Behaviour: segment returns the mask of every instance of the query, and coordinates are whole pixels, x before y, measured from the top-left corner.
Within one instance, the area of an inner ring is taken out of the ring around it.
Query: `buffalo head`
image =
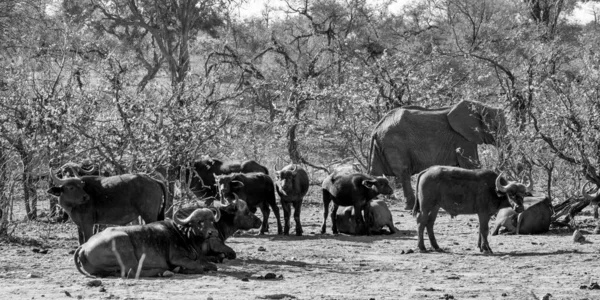
[[[233,193],[235,200],[230,202],[226,199],[222,198],[221,201],[214,201],[211,205],[223,210],[227,215],[228,217],[233,218],[232,223],[227,225],[233,225],[232,228],[244,230],[257,229],[261,227],[262,221],[255,214],[251,212],[246,202],[238,197],[236,193]]]
[[[294,179],[295,179],[297,167],[298,166],[294,165],[289,169],[285,168],[280,171],[276,171],[276,175],[278,183],[280,187],[280,191],[283,195],[287,196],[289,194],[293,192]]]
[[[51,188],[47,190],[48,193],[53,195],[59,197],[59,203],[63,206],[73,206],[85,204],[89,201],[90,197],[84,190],[85,182],[78,177],[63,179],[59,179],[50,169],[50,176],[56,186]]]
[[[508,182],[505,186],[501,183],[502,179],[502,173],[496,179],[495,184],[496,188],[496,192],[500,195],[506,195],[513,209],[518,213],[522,212],[524,210],[523,201],[524,197],[530,195],[533,187],[533,181],[530,175],[529,177],[529,181],[527,185],[521,183],[516,181],[511,181],[505,180]]]
[[[362,183],[363,185],[376,194],[389,195],[393,194],[393,189],[390,185],[388,179],[384,176],[381,176],[377,177],[373,178],[375,179],[367,180],[363,180]]]
[[[215,177],[216,184],[218,188],[221,199],[231,199],[234,194],[239,194],[240,190],[245,186],[241,181],[235,180],[232,176],[228,175],[214,175]]]

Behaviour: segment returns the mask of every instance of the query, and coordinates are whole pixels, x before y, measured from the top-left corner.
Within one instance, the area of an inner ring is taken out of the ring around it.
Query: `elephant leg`
[[[480,251],[485,253],[486,254],[493,254],[488,242],[487,237],[489,233],[489,215],[486,213],[482,213],[478,214],[480,226],[479,227],[479,240],[478,245],[480,249]]]
[[[290,202],[286,202],[282,201],[280,202],[283,210],[284,218],[284,229],[283,234],[285,235],[289,235],[290,225],[291,205],[291,203]]]
[[[303,232],[301,224],[300,216],[301,212],[302,201],[297,201],[293,203],[294,209],[294,219],[296,227],[296,235],[298,236],[302,236]]]
[[[409,172],[407,171],[403,171],[400,176],[397,177],[399,180],[402,186],[402,188],[404,195],[406,201],[404,209],[407,210],[412,210],[414,206],[415,202],[415,196],[414,191],[411,184],[411,177]]]
[[[337,221],[337,211],[339,207],[339,205],[334,202],[333,207],[331,213],[332,228],[332,232],[335,234],[338,234],[339,232],[337,226],[336,219]]]

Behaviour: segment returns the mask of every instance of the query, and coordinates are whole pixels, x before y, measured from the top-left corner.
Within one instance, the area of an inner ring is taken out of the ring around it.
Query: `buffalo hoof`
[[[302,231],[297,231],[296,234],[296,236],[302,236],[303,235]]]
[[[440,253],[444,253],[446,251],[440,248],[436,248],[436,249],[433,250]]]
[[[428,250],[423,248],[424,249],[419,249],[419,252],[422,253],[428,253]]]

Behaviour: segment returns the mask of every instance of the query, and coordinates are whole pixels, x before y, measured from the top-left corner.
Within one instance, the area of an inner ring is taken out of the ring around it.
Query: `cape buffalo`
[[[391,212],[386,204],[383,200],[373,199],[365,208],[365,225],[367,226],[367,230],[372,234],[379,234],[387,232],[383,229],[384,225],[388,227],[390,234],[395,234],[398,230],[394,225]],[[338,230],[342,233],[355,235],[365,231],[365,228],[358,228],[355,219],[354,207],[350,206],[342,211],[338,211],[336,222]]]
[[[78,227],[80,244],[86,242],[93,235],[93,225],[97,223],[119,225],[125,225],[140,216],[147,223],[164,219],[164,200],[167,196],[167,188],[163,182],[152,178],[146,174],[127,174],[108,177],[90,176],[85,176],[77,178],[58,179],[51,170],[50,174],[56,186],[51,188],[47,192],[59,198],[59,204]]]
[[[280,202],[284,213],[284,235],[289,235],[290,225],[291,206],[293,205],[294,209],[294,219],[296,226],[296,235],[301,236],[303,232],[300,219],[301,209],[303,198],[308,193],[309,184],[309,180],[307,172],[299,166],[294,164],[291,164],[276,172],[277,179],[276,182],[276,190],[280,198]]]
[[[269,175],[261,173],[250,173],[246,174],[240,173],[235,173],[231,174],[215,176],[221,199],[231,199],[238,195],[240,199],[245,200],[250,210],[254,213],[259,206],[263,216],[263,222],[259,234],[263,234],[269,230],[268,219],[270,213],[270,209],[272,209],[277,222],[278,234],[282,234],[282,227],[280,217],[279,209],[276,202],[274,183]]]
[[[387,195],[391,195],[393,192],[386,177],[374,177],[360,173],[334,172],[324,179],[322,186],[323,200],[324,207],[323,220],[321,231],[323,235],[326,231],[326,223],[329,211],[329,203],[333,200],[334,204],[331,215],[332,223],[332,230],[334,234],[338,233],[336,218],[337,218],[337,211],[339,206],[353,206],[355,210],[355,220],[358,227],[363,228],[363,233],[370,234],[365,225],[362,211],[369,202],[380,194]]]
[[[202,273],[208,270],[218,270],[213,262],[218,260],[222,256],[232,259],[237,255],[232,249],[224,245],[212,223],[219,220],[219,212],[205,208],[195,210],[187,219],[179,220],[180,226],[171,220],[166,220],[143,225],[116,227],[111,227],[95,235],[77,249],[74,255],[75,264],[80,273],[85,275],[112,276],[119,274],[131,276],[141,267],[140,276],[145,277],[162,275],[165,271],[173,271],[179,267],[181,273],[193,274]]]
[[[216,159],[208,159],[204,159],[194,162],[192,168],[186,170],[184,178],[190,189],[198,198],[215,197],[218,195],[218,189],[215,184],[215,175],[221,175],[235,173],[245,173],[260,172],[268,175],[268,169],[253,160],[248,160],[241,163],[239,162],[226,162]],[[192,176],[190,177],[190,172]]]
[[[531,178],[527,186],[517,182],[509,182],[505,185],[503,177],[490,170],[470,170],[457,167],[441,166],[433,166],[420,173],[417,180],[417,198],[413,210],[413,215],[417,217],[418,229],[418,247],[421,252],[426,252],[424,244],[423,233],[426,226],[431,246],[437,251],[441,251],[434,236],[433,227],[440,207],[453,216],[460,214],[477,214],[479,219],[479,231],[478,246],[482,252],[492,253],[487,238],[489,230],[488,223],[491,216],[497,213],[499,209],[512,206],[518,212],[523,211],[523,197],[527,195],[533,184]]]
[[[548,232],[551,222],[551,218],[554,212],[550,198],[543,196],[539,197],[524,197],[524,206],[526,207],[523,212],[517,213],[511,208],[504,208],[499,211],[496,217],[495,226],[492,235],[497,235],[501,227],[505,227],[509,232],[517,234],[538,234]]]
[[[227,201],[225,198],[210,204],[219,209],[221,217],[216,223],[215,225],[219,233],[220,238],[224,241],[231,236],[238,230],[247,230],[256,228],[256,229],[260,228],[262,223],[260,219],[253,213],[249,209],[246,202],[234,195],[236,200],[231,202]],[[192,212],[201,207],[197,204],[193,204],[181,208],[175,212],[174,219],[176,223],[188,217]]]

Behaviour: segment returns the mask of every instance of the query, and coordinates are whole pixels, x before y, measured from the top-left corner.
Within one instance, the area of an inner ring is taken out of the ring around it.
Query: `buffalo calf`
[[[373,177],[369,175],[358,173],[335,172],[324,179],[322,186],[323,202],[324,206],[323,221],[321,232],[323,235],[326,231],[326,223],[329,211],[330,202],[333,201],[334,205],[331,215],[332,223],[332,230],[334,234],[338,234],[337,223],[337,211],[339,206],[353,206],[355,211],[355,220],[358,227],[363,228],[364,233],[369,234],[369,232],[364,224],[363,211],[368,202],[375,198],[380,194],[387,195],[391,195],[393,192],[386,177]]]
[[[303,198],[308,193],[309,184],[309,180],[307,172],[299,166],[294,164],[291,164],[276,172],[277,179],[276,184],[276,190],[280,198],[280,202],[284,213],[284,235],[289,235],[290,225],[291,206],[294,206],[294,219],[296,226],[296,235],[301,236],[303,232],[300,219],[301,209]]]
[[[254,213],[257,207],[260,208],[263,216],[263,222],[259,234],[263,234],[269,230],[268,220],[270,213],[270,209],[272,209],[276,219],[278,228],[278,234],[282,234],[282,227],[280,217],[279,209],[276,202],[275,189],[273,181],[269,175],[262,173],[234,173],[232,174],[215,176],[216,183],[218,188],[221,199],[232,199],[238,196],[240,199],[245,200],[250,210]]]

